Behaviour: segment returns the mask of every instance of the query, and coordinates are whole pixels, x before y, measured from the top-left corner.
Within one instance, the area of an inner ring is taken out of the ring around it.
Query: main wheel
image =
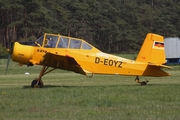
[[[31,82],[31,87],[34,88],[38,88],[43,87],[43,85],[42,81],[40,82],[36,79]],[[37,83],[38,82],[38,83],[38,86]]]

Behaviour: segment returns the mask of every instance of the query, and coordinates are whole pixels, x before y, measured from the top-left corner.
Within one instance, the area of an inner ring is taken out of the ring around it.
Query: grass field
[[[20,67],[15,63],[11,62],[9,66],[8,74],[5,75],[6,61],[5,59],[0,59],[0,120],[29,120],[33,119],[40,120],[58,119],[63,120],[158,120],[176,120],[180,119],[180,88],[179,90],[180,82],[179,78],[180,76],[180,66],[172,66],[173,69],[167,71],[173,75],[169,77],[140,77],[141,81],[147,79],[150,81],[148,85],[142,86],[134,82],[135,77],[110,75],[96,75],[92,78],[88,78],[84,76],[70,72],[56,70],[43,77],[45,88],[36,89],[30,88],[31,81],[38,76],[41,67],[37,66],[29,67],[24,66]],[[25,75],[24,72],[29,72],[29,75]]]

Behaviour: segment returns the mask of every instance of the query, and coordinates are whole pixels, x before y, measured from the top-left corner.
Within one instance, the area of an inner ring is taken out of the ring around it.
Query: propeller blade
[[[6,75],[8,70],[8,69],[11,57],[11,54],[9,54],[8,57],[8,59],[6,67]]]
[[[14,41],[12,40],[10,44],[10,48],[7,49],[7,52],[9,52],[8,59],[6,67],[6,75],[8,70],[8,69],[11,57],[11,55],[13,52]]]

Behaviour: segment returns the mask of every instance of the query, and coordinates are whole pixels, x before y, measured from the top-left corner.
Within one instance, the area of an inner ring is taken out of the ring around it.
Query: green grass
[[[88,78],[84,76],[70,72],[56,70],[43,77],[45,88],[37,89],[30,88],[31,81],[38,76],[41,67],[37,66],[29,67],[24,66],[20,67],[15,63],[11,62],[9,66],[8,74],[5,75],[6,60],[0,58],[0,120],[29,120],[33,119],[42,120],[56,119],[67,120],[124,120],[133,120],[168,120],[172,119],[175,120],[180,119],[180,97],[179,95],[180,91],[179,87],[180,83],[179,79],[180,75],[180,66],[172,66],[173,69],[167,71],[173,75],[169,77],[140,77],[140,80],[148,79],[150,81],[148,85],[142,86],[134,82],[135,77],[129,76],[107,75],[96,75],[92,78]],[[25,75],[24,72],[29,72],[31,75]]]

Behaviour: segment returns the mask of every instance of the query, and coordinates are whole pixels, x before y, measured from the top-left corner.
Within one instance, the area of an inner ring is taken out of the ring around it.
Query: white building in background
[[[164,39],[165,51],[166,56],[167,64],[180,64],[180,38],[176,37],[168,37],[170,38],[166,38]]]

